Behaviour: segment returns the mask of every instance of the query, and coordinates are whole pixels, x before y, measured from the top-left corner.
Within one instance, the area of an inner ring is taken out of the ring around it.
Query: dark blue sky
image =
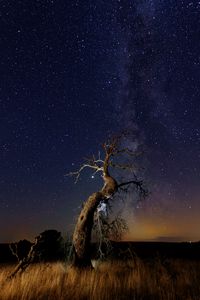
[[[199,150],[200,138],[200,89],[199,85],[200,71],[200,4],[195,1],[161,1],[156,0],[136,1],[46,1],[7,1],[0,3],[0,68],[1,72],[0,91],[0,218],[0,241],[9,241],[24,237],[31,238],[47,228],[54,228],[64,232],[73,228],[74,219],[87,195],[98,187],[100,180],[92,180],[87,173],[75,187],[72,180],[63,176],[68,172],[77,168],[84,157],[96,152],[109,133],[137,126],[146,152],[144,162],[146,168],[145,177],[152,193],[150,198],[139,209],[135,208],[134,224],[130,225],[130,238],[156,238],[160,235],[177,237],[177,239],[196,239],[200,237],[198,212],[200,208],[199,199],[200,154]]]

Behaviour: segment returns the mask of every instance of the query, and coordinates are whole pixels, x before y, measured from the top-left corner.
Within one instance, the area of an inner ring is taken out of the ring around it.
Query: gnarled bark
[[[104,160],[101,159],[100,154],[97,160],[93,155],[92,159],[88,159],[86,164],[85,164],[76,172],[71,173],[68,175],[75,175],[77,181],[83,169],[88,167],[96,171],[94,173],[102,172],[102,176],[104,184],[101,190],[92,194],[87,200],[84,205],[78,218],[75,228],[73,236],[73,243],[74,253],[73,266],[79,267],[92,267],[91,262],[91,235],[94,222],[94,215],[97,208],[101,201],[107,202],[117,191],[128,184],[134,184],[138,188],[140,193],[146,193],[142,186],[142,181],[133,180],[119,184],[117,182],[109,173],[109,167],[118,167],[121,169],[132,169],[132,166],[128,165],[114,165],[111,158],[122,153],[128,153],[128,155],[133,155],[133,151],[126,148],[121,150],[118,147],[119,138],[115,138],[108,144],[103,144],[105,155]]]
[[[101,201],[108,200],[117,190],[118,185],[114,178],[111,177],[108,172],[103,174],[104,183],[104,187],[99,191],[92,194],[87,200],[84,205],[80,214],[74,231],[73,238],[74,254],[74,258],[73,265],[79,267],[92,267],[91,262],[91,255],[90,250],[91,236],[93,225],[94,214],[97,208]]]

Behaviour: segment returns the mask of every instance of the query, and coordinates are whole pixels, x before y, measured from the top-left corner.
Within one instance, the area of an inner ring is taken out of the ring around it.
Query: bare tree
[[[9,247],[12,254],[16,257],[18,262],[20,262],[23,258],[27,256],[29,252],[32,245],[32,243],[27,240],[21,240],[18,242],[9,244]]]
[[[61,233],[56,230],[45,230],[44,232],[40,233],[40,235],[36,237],[34,243],[29,242],[24,240],[17,243],[10,244],[10,249],[13,255],[17,257],[18,261],[17,265],[11,274],[6,279],[11,279],[17,275],[23,273],[32,263],[42,261],[52,261],[61,259],[61,255],[63,258],[63,254],[61,254],[62,248],[63,239],[62,238]],[[29,246],[28,250],[26,249],[22,251],[21,246]]]
[[[89,168],[93,170],[95,175],[98,171],[102,174],[103,186],[100,190],[90,195],[83,205],[82,209],[78,218],[73,235],[73,245],[74,251],[73,266],[80,267],[80,268],[91,267],[91,236],[94,223],[94,216],[97,209],[100,204],[103,203],[107,204],[119,190],[126,191],[130,185],[134,186],[140,196],[145,196],[147,192],[144,186],[143,181],[138,179],[136,175],[133,171],[134,168],[133,161],[139,153],[130,149],[127,147],[120,147],[122,138],[121,136],[117,136],[102,145],[104,156],[102,160],[100,153],[97,158],[94,156],[90,159],[86,159],[86,162],[82,165],[78,171],[69,173],[68,175],[75,176],[77,182],[82,172],[85,168]],[[132,171],[133,177],[135,178],[119,183],[111,174],[111,169],[116,169]],[[132,163],[123,163],[123,159],[117,159],[117,157],[128,156],[132,158]]]

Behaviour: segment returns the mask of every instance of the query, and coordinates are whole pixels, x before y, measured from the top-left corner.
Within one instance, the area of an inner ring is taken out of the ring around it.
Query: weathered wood
[[[93,155],[92,159],[87,160],[87,163],[82,166],[77,172],[70,173],[69,175],[75,175],[77,181],[83,169],[87,167],[94,169],[95,173],[102,172],[102,176],[104,185],[103,185],[102,189],[94,193],[88,198],[84,204],[77,221],[73,235],[73,243],[74,257],[72,265],[79,268],[92,267],[91,260],[91,238],[92,230],[94,223],[94,215],[96,210],[98,206],[101,202],[108,202],[111,197],[120,189],[125,186],[133,183],[141,194],[144,190],[142,186],[142,182],[137,180],[135,175],[135,179],[124,183],[118,184],[116,180],[111,176],[109,172],[109,168],[113,166],[112,158],[116,155],[120,153],[125,153],[132,154],[132,151],[126,148],[125,151],[119,149],[119,137],[115,137],[109,144],[104,143],[103,148],[105,152],[105,156],[103,161],[100,157],[97,160]],[[129,165],[124,165],[123,169],[130,169]]]
[[[117,188],[117,184],[115,180],[111,177],[110,178],[106,177],[105,184],[102,190],[98,192],[94,193],[88,198],[83,207],[80,214],[74,231],[73,238],[74,254],[74,258],[73,265],[80,267],[91,267],[91,255],[90,250],[91,236],[94,220],[94,214],[100,202],[104,200],[108,201],[109,198],[116,192]]]
[[[110,151],[106,151],[106,154],[103,166],[103,178],[104,184],[103,188],[99,191],[94,193],[88,198],[83,207],[79,216],[74,232],[73,236],[74,256],[73,265],[79,267],[92,267],[91,260],[90,246],[91,242],[91,235],[94,222],[94,214],[100,202],[105,200],[107,201],[117,191],[118,185],[115,179],[110,176],[108,168],[109,168],[109,160],[112,154]]]

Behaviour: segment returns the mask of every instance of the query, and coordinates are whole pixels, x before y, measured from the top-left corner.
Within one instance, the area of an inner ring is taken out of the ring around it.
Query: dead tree
[[[20,241],[19,243],[11,244],[10,249],[15,256],[16,256],[18,260],[18,264],[17,265],[13,271],[8,277],[8,279],[11,279],[17,275],[22,273],[33,263],[41,261],[46,262],[57,260],[61,258],[61,248],[63,241],[62,236],[61,238],[61,233],[55,230],[46,230],[36,237],[35,236],[35,240],[33,244],[27,241]],[[20,255],[19,246],[23,243],[28,243],[29,245],[29,251],[26,251],[25,255]]]
[[[38,247],[40,240],[40,236],[39,236],[37,237],[36,237],[34,242],[30,249],[30,250],[27,256],[20,260],[18,264],[13,271],[7,278],[7,279],[11,279],[15,277],[17,274],[22,273],[29,267],[32,262],[34,262],[36,256],[38,251]]]
[[[15,256],[18,262],[19,262],[24,259],[23,258],[27,256],[29,252],[32,245],[32,243],[27,240],[20,240],[20,241],[15,243],[11,243],[9,246],[10,250],[13,255],[14,256]]]
[[[111,168],[115,168],[123,170],[128,170],[133,171],[134,167],[132,163],[124,164],[126,163],[118,163],[114,161],[118,157],[122,155],[126,155],[131,156],[133,159],[139,154],[134,151],[126,147],[122,148],[120,146],[121,137],[116,137],[105,143],[102,145],[104,153],[104,158],[102,159],[100,153],[97,159],[94,155],[91,159],[86,159],[86,163],[82,165],[78,171],[70,173],[69,175],[75,176],[77,182],[79,178],[81,173],[85,168],[89,168],[94,170],[94,174],[101,171],[103,182],[103,187],[98,191],[92,194],[85,202],[78,218],[73,235],[73,244],[74,256],[72,265],[80,268],[91,267],[91,236],[94,223],[94,215],[96,210],[100,203],[108,203],[117,192],[121,189],[126,189],[129,185],[134,185],[141,196],[146,196],[146,191],[143,184],[143,181],[139,180],[135,174],[133,179],[123,182],[119,182],[110,174]]]

